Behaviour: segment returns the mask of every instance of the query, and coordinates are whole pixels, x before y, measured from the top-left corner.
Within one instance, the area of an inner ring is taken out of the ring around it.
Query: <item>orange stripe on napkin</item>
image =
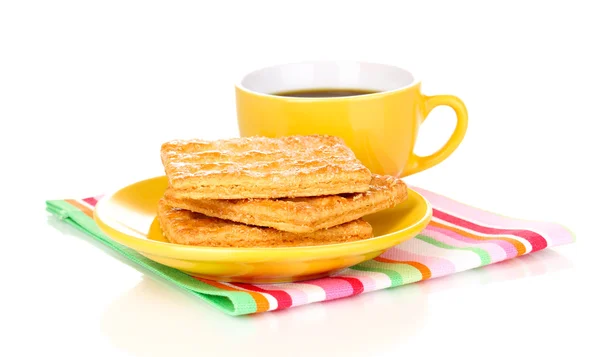
[[[385,263],[389,263],[406,264],[411,266],[419,270],[422,275],[422,280],[430,279],[432,274],[429,268],[423,264],[415,261],[397,261],[392,259],[386,258],[379,256],[381,257],[376,257],[374,260]]]
[[[75,200],[71,199],[66,199],[65,201],[75,207],[82,211],[85,214],[90,217],[93,217],[93,211],[88,207],[80,203]]]
[[[467,237],[477,240],[483,241],[490,240],[502,240],[510,243],[514,246],[517,251],[518,256],[525,254],[526,248],[524,244],[514,238],[510,238],[501,236],[494,236],[486,237],[477,235],[459,228],[443,224],[439,222],[431,220],[429,224],[436,227],[453,231],[458,234]]]
[[[261,312],[268,311],[270,306],[268,300],[260,293],[255,292],[246,290],[239,289],[228,285],[222,284],[218,282],[200,278],[195,278],[207,284],[215,287],[221,289],[230,291],[243,292],[249,294],[255,301],[257,308],[257,313]]]

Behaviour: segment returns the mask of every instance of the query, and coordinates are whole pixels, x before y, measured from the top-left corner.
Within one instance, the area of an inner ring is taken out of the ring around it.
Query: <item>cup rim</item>
[[[304,61],[287,62],[264,66],[247,72],[235,83],[235,87],[240,90],[254,95],[288,101],[306,102],[325,101],[330,101],[365,100],[405,91],[421,84],[421,79],[414,72],[400,66],[382,62],[378,62],[351,60],[306,60]],[[408,72],[412,75],[413,80],[410,84],[393,89],[355,96],[333,97],[288,97],[256,91],[245,87],[242,83],[247,77],[257,72],[264,70],[283,66],[301,64],[317,64],[324,63],[332,64],[339,63],[365,65],[378,65],[391,67]]]

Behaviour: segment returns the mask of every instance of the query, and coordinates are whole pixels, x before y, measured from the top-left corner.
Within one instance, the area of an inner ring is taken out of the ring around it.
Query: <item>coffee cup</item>
[[[241,137],[256,136],[275,137],[293,135],[325,134],[337,136],[343,139],[361,161],[374,173],[404,177],[431,168],[449,157],[460,144],[467,130],[468,118],[467,110],[461,99],[452,95],[426,95],[422,93],[420,80],[406,69],[385,64],[345,61],[313,61],[276,65],[256,70],[244,76],[236,85],[236,107],[239,131]],[[415,155],[414,150],[420,126],[434,108],[442,105],[449,106],[455,111],[457,119],[455,129],[446,143],[433,154],[426,156]]]

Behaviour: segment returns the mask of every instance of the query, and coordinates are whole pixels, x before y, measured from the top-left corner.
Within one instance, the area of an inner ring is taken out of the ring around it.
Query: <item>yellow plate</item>
[[[112,239],[159,263],[175,268],[195,276],[213,280],[239,282],[266,283],[298,281],[326,276],[348,267],[376,257],[387,249],[416,235],[429,223],[432,213],[429,203],[415,191],[409,190],[408,199],[393,208],[364,217],[373,227],[375,237],[365,240],[346,243],[316,246],[275,248],[225,248],[189,246],[169,243],[164,237],[156,219],[156,207],[167,186],[166,177],[162,176],[137,182],[101,199],[94,210],[94,219],[101,229]]]

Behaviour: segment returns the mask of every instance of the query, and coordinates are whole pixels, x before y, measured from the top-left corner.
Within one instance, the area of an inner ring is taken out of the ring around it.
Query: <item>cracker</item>
[[[279,230],[297,233],[306,233],[336,226],[397,205],[407,198],[407,186],[401,179],[391,176],[378,175],[374,174],[368,191],[361,193],[298,198],[221,200],[196,200],[182,196],[175,190],[168,188],[165,194],[165,200],[169,205],[201,213],[209,216],[257,226],[271,227]]]
[[[161,148],[161,158],[170,187],[178,192],[178,196],[193,199],[227,199],[301,197],[329,195],[368,191],[371,178],[371,173],[355,156],[351,149],[345,145],[343,140],[337,137],[325,135],[273,137],[248,137],[214,141],[196,140],[178,140],[164,143]]]
[[[190,211],[169,206],[163,198],[158,203],[158,219],[164,235],[171,243],[210,247],[282,247],[309,246],[350,242],[369,238],[373,236],[372,228],[368,222],[359,219],[330,228],[309,233],[300,234],[282,231],[271,228],[252,226],[211,217]]]

